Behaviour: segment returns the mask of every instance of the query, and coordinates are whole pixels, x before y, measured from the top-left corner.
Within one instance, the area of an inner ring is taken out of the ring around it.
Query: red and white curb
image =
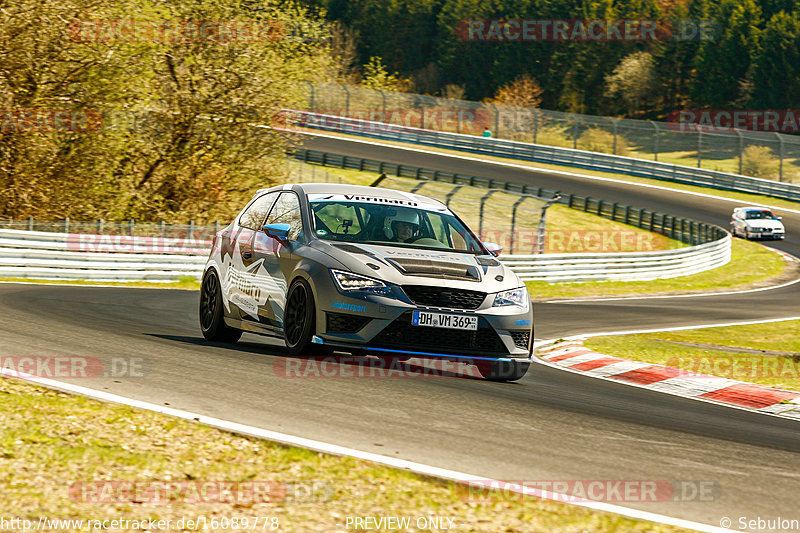
[[[619,381],[657,391],[685,397],[695,398],[736,407],[800,420],[800,392],[779,389],[706,374],[696,373],[667,366],[624,359],[595,352],[583,346],[584,337],[557,342],[538,348],[536,354],[543,361],[562,368],[596,377]]]

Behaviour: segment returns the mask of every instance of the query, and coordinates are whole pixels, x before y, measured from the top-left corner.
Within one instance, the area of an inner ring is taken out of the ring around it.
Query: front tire
[[[501,361],[481,361],[476,365],[479,373],[485,380],[502,382],[511,381],[517,381],[525,376],[530,366],[530,361],[526,360],[505,360]]]
[[[312,343],[312,339],[316,331],[316,308],[312,291],[307,282],[302,279],[297,279],[291,285],[287,294],[283,323],[285,344],[288,352],[292,355],[319,355],[325,353],[325,349],[320,345]]]
[[[204,277],[202,282],[199,309],[199,315],[201,330],[205,339],[218,342],[233,343],[237,342],[243,331],[227,326],[224,321],[221,289],[218,274],[213,270],[209,270]]]

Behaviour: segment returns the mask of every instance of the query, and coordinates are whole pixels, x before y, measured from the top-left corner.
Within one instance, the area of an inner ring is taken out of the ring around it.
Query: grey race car
[[[336,184],[316,183],[279,186],[258,191],[232,223],[216,234],[202,280],[199,315],[203,336],[210,341],[236,342],[244,331],[282,337],[290,354],[296,356],[338,351],[393,357],[403,360],[413,357],[468,361],[475,364],[484,378],[498,380],[518,380],[524,375],[530,364],[533,335],[533,311],[528,292],[518,276],[496,259],[497,245],[484,244],[441,202],[423,196],[390,189]]]

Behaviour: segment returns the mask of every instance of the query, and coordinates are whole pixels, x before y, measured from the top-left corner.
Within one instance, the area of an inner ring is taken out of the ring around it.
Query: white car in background
[[[742,237],[748,239],[784,239],[785,235],[785,227],[781,221],[781,217],[776,216],[769,208],[759,207],[738,207],[734,209],[731,220],[731,231],[734,236]]]

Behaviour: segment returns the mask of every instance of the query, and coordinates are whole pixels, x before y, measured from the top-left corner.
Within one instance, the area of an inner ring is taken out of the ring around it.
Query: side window
[[[286,223],[290,224],[290,230],[288,236],[288,240],[297,240],[302,230],[302,221],[299,200],[295,194],[288,192],[282,192],[268,216],[265,224]]]
[[[279,193],[273,192],[261,196],[252,203],[240,217],[239,225],[243,227],[255,230],[260,230],[263,222]]]

